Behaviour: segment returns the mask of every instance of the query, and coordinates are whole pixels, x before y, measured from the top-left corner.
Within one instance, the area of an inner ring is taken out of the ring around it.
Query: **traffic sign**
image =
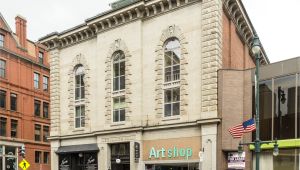
[[[29,162],[28,162],[24,159],[19,163],[19,167],[24,170],[27,170],[30,166]]]

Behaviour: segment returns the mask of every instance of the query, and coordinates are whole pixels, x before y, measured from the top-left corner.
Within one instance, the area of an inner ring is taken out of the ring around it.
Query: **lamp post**
[[[258,36],[255,34],[253,38],[253,40],[252,51],[255,56],[256,63],[255,80],[255,104],[256,114],[255,118],[256,124],[256,135],[255,144],[256,162],[256,170],[259,170],[260,151],[260,147],[261,143],[259,134],[260,130],[259,123],[259,71],[260,61],[259,63],[260,57],[260,44]]]
[[[255,112],[256,132],[256,137],[254,141],[255,142],[245,143],[241,143],[240,141],[238,148],[238,152],[240,155],[243,151],[243,149],[242,145],[247,145],[254,144],[255,148],[256,162],[256,170],[259,170],[260,162],[260,156],[261,148],[260,148],[262,144],[266,144],[273,143],[275,142],[274,146],[273,155],[276,156],[278,155],[279,151],[277,141],[277,139],[274,140],[276,141],[261,141],[260,138],[260,134],[259,117],[260,113],[259,112],[259,77],[260,57],[261,47],[260,42],[258,37],[255,32],[253,39],[253,43],[251,49],[253,54],[254,54],[256,62],[255,79]]]

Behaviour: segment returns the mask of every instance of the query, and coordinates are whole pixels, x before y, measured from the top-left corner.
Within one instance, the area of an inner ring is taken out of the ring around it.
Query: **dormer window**
[[[38,57],[39,63],[42,64],[43,64],[44,60],[44,53],[43,52],[39,52]]]

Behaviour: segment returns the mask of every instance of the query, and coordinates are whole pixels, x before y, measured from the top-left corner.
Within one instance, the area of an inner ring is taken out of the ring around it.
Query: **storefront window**
[[[267,80],[260,83],[259,87],[260,93],[259,98],[260,96],[260,103],[259,101],[260,107],[260,139],[263,140],[271,140],[272,136],[272,82],[271,80]],[[255,97],[253,101],[255,104]],[[254,113],[255,115],[255,111],[254,109]]]
[[[278,156],[274,157],[273,158],[273,170],[298,170],[300,168],[299,165],[299,160],[300,158],[299,153],[299,149],[293,149],[283,150],[281,149]]]
[[[89,153],[75,153],[65,154],[59,155],[59,170],[96,170],[98,169],[97,154],[96,152],[91,152]]]
[[[274,82],[274,107],[275,105],[274,112],[274,138],[281,139],[291,139],[295,138],[295,113],[296,103],[295,99],[296,91],[295,85],[296,87],[296,76],[294,75],[290,75],[292,76],[287,76],[275,79]]]

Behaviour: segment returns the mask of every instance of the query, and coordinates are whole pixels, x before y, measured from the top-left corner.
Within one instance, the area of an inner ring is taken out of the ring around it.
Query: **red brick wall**
[[[249,50],[247,45],[243,43],[241,39],[238,34],[238,33],[234,24],[227,16],[223,11],[223,69],[227,69],[231,68],[232,69],[246,69],[255,67],[255,65],[252,59],[249,54]]]
[[[37,169],[50,170],[50,162],[47,164],[35,164],[35,151],[48,152],[50,153],[50,142],[34,141],[34,125],[36,124],[50,126],[50,119],[48,119],[34,116],[34,99],[50,103],[49,94],[49,90],[46,92],[42,90],[43,75],[49,77],[49,69],[48,56],[42,46],[33,44],[32,42],[26,41],[28,43],[34,48],[23,49],[19,48],[13,36],[8,32],[1,28],[5,28],[4,22],[0,18],[0,33],[5,36],[4,48],[0,48],[0,59],[5,60],[6,62],[6,78],[0,78],[0,90],[6,91],[6,109],[0,108],[0,116],[7,118],[7,137],[0,137],[1,141],[24,143],[26,148],[26,159],[31,165],[30,169]],[[10,136],[10,125],[11,119],[18,120],[17,138],[12,139]],[[17,94],[17,111],[10,111],[10,92]],[[40,73],[40,89],[34,89],[33,73],[36,72]],[[38,51],[43,51],[45,55],[44,60],[44,68],[38,64]],[[29,50],[34,50],[34,56],[30,56]],[[41,130],[41,139],[43,134],[42,128]],[[41,106],[41,115],[42,113],[42,104]],[[20,57],[26,58],[28,60],[23,59]],[[43,155],[41,155],[42,160],[43,162]],[[50,118],[50,109],[49,111],[49,118]],[[48,81],[48,87],[50,82]]]

